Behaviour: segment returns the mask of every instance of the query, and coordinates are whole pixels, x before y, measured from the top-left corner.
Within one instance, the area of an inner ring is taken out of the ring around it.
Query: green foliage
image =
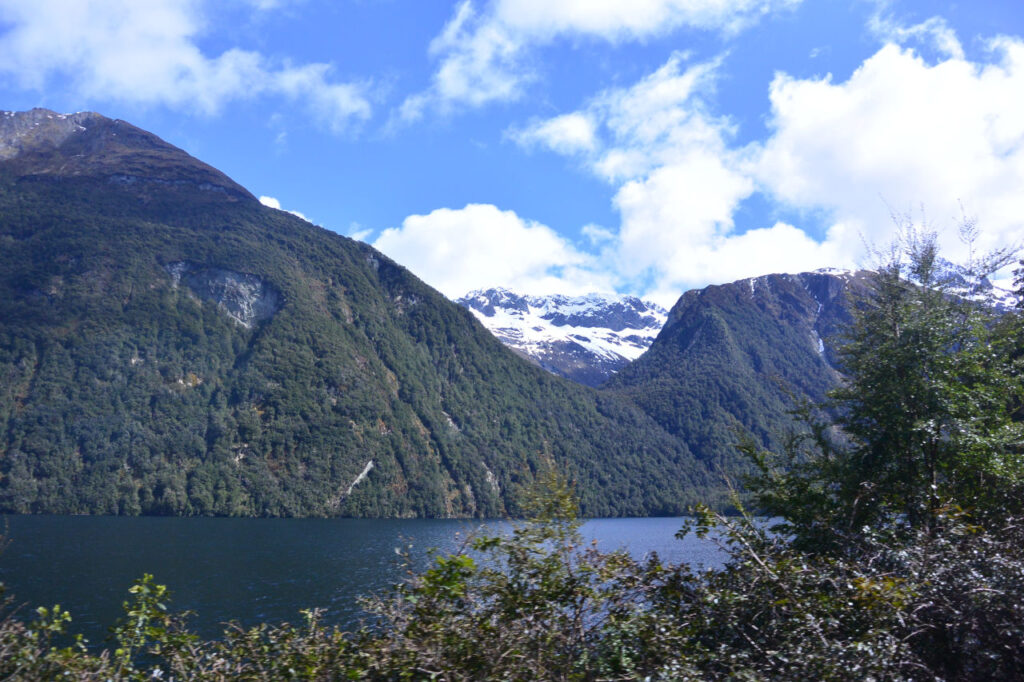
[[[464,553],[437,559],[434,567],[397,588],[393,595],[369,601],[368,610],[376,616],[378,627],[360,633],[356,646],[365,655],[370,676],[375,679],[589,679],[603,664],[594,649],[602,630],[628,618],[640,605],[644,588],[627,589],[619,579],[638,569],[638,565],[623,553],[603,554],[584,546],[571,513],[574,502],[554,476],[556,488],[540,500],[539,519],[517,526],[509,536],[484,536],[471,539]]]
[[[802,410],[808,430],[791,438],[780,463],[764,452],[756,458],[763,474],[752,483],[767,513],[788,517],[794,530],[811,545],[848,544],[851,536],[870,528],[913,529],[932,526],[950,508],[970,509],[977,516],[1018,511],[1024,466],[1024,427],[1015,416],[1024,400],[1024,384],[1016,365],[1020,323],[1017,315],[1004,316],[963,296],[972,283],[1007,262],[1003,253],[967,269],[967,285],[941,277],[934,236],[908,228],[885,266],[880,269],[866,297],[859,301],[840,356],[849,379],[831,394],[830,405],[842,430],[837,435],[824,419]]]
[[[59,608],[39,610],[39,618],[27,626],[10,616],[0,622],[0,676],[24,679],[179,679],[570,680],[857,679],[946,680],[1012,679],[1024,664],[1024,523],[994,510],[972,516],[957,510],[935,510],[932,522],[892,533],[901,520],[898,507],[890,507],[876,529],[864,528],[854,535],[836,527],[834,534],[849,544],[840,552],[832,540],[810,545],[807,530],[829,513],[813,505],[782,534],[746,513],[737,497],[738,518],[721,517],[705,507],[679,534],[716,538],[730,558],[721,570],[696,572],[686,564],[663,564],[655,555],[640,563],[621,552],[603,553],[581,542],[570,485],[548,465],[527,497],[537,516],[506,535],[472,537],[459,553],[437,557],[431,567],[395,587],[391,593],[365,601],[371,622],[352,634],[322,626],[317,612],[304,612],[305,626],[228,627],[220,639],[203,642],[186,628],[186,615],[172,615],[166,607],[167,590],[146,576],[132,588],[123,619],[113,630],[113,648],[95,653],[80,640],[63,650],[52,645],[71,618]],[[783,484],[821,483],[811,476],[790,476]],[[825,438],[822,427],[804,442]]]
[[[166,587],[155,584],[148,574],[131,588],[131,600],[124,604],[125,617],[112,631],[116,648],[94,652],[78,636],[75,646],[61,649],[49,645],[53,637],[62,634],[70,616],[56,608],[51,612],[40,608],[41,619],[27,626],[8,615],[0,624],[0,674],[4,679],[33,680],[49,679],[138,681],[163,679],[180,680],[322,680],[353,679],[344,673],[350,646],[340,632],[323,626],[319,611],[303,611],[304,625],[256,626],[248,630],[229,624],[222,639],[203,642],[186,628],[187,614],[171,614],[159,599],[166,599]]]
[[[1014,284],[1016,287],[1016,291],[1015,291],[1017,299],[1016,307],[1019,309],[1024,309],[1024,258],[1019,263],[1019,267],[1014,270]]]

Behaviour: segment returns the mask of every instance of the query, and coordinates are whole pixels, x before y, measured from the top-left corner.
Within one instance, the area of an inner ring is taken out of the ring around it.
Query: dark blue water
[[[361,618],[357,596],[381,592],[407,573],[397,551],[407,550],[416,568],[427,566],[431,547],[443,552],[457,551],[467,536],[479,528],[480,522],[436,520],[266,519],[10,516],[5,518],[8,544],[0,556],[0,579],[22,607],[21,618],[30,619],[29,608],[59,604],[73,614],[72,631],[84,634],[92,643],[100,643],[121,613],[121,606],[133,581],[148,572],[172,590],[171,609],[197,611],[191,623],[202,636],[215,637],[222,631],[221,624],[232,619],[248,626],[261,622],[299,621],[301,608],[325,607],[328,621],[353,628]],[[717,566],[723,559],[714,544],[691,537],[684,541],[673,538],[685,519],[600,519],[587,521],[580,531],[587,540],[597,539],[599,550],[625,549],[638,558],[655,551],[663,560]],[[507,524],[488,522],[491,531],[509,528]]]

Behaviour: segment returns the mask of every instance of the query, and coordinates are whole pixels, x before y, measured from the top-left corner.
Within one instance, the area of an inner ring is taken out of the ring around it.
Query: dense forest
[[[231,180],[146,132],[91,114],[56,148],[45,141],[45,126],[28,128],[43,141],[0,166],[0,510],[16,513],[423,517],[518,515],[518,501],[539,470],[552,465],[577,483],[583,513],[595,516],[675,514],[714,491],[716,479],[673,437],[626,399],[597,392],[548,375],[508,351],[465,311],[372,248],[260,204]]]
[[[597,680],[828,679],[957,680],[1016,679],[1024,665],[1024,325],[1021,311],[1003,315],[953,294],[936,270],[934,238],[908,230],[899,251],[858,298],[840,355],[850,379],[822,404],[803,409],[802,428],[778,436],[784,446],[769,453],[752,440],[744,449],[759,472],[748,481],[756,511],[783,519],[770,529],[747,513],[728,519],[703,508],[681,533],[717,534],[730,552],[723,569],[703,573],[651,557],[643,562],[581,546],[572,495],[557,471],[550,470],[522,503],[535,517],[508,537],[475,537],[463,553],[438,557],[432,567],[368,602],[369,623],[355,633],[338,632],[307,611],[303,624],[228,628],[220,640],[201,641],[189,631],[186,617],[167,610],[167,590],[147,575],[133,587],[111,649],[98,654],[79,643],[58,647],[70,617],[58,607],[40,609],[31,624],[9,617],[0,625],[0,664],[4,675],[35,679],[286,679]],[[1004,252],[974,264],[979,275],[1007,261]],[[1024,310],[1024,261],[1017,273],[1017,294]],[[837,422],[820,420],[826,408]]]

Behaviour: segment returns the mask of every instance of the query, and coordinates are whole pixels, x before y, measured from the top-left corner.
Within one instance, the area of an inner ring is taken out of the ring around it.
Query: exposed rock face
[[[25,152],[40,151],[48,148],[55,149],[65,142],[70,136],[87,130],[86,124],[91,124],[103,117],[91,112],[82,112],[71,114],[60,114],[44,109],[37,108],[27,112],[1,112],[0,117],[0,160],[11,159]]]
[[[154,184],[192,187],[202,191],[214,190],[233,200],[254,199],[249,192],[219,171],[149,133],[120,120],[113,120],[92,112],[64,114],[38,108],[25,112],[0,111],[0,167],[23,177],[99,177],[109,179],[113,184],[143,187]]]
[[[257,275],[237,272],[219,268],[208,268],[181,261],[167,264],[166,269],[171,275],[176,286],[183,284],[199,298],[216,302],[228,315],[247,328],[251,328],[254,324],[270,319],[281,307],[281,296],[275,288]]]
[[[605,296],[594,294],[582,297],[554,296],[522,296],[500,287],[470,293],[456,302],[472,311],[479,321],[504,343],[518,353],[553,373],[583,384],[596,387],[644,352],[654,339],[665,320],[666,311],[654,304],[630,296]]]

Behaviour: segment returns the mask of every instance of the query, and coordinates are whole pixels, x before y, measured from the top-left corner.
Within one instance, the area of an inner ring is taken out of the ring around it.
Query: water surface
[[[260,622],[299,621],[301,608],[325,607],[328,621],[353,628],[360,618],[357,596],[380,592],[403,577],[407,571],[396,550],[408,551],[415,568],[423,568],[429,560],[428,550],[457,551],[467,536],[480,528],[480,522],[447,520],[284,519],[178,518],[165,517],[7,516],[7,546],[0,557],[0,579],[24,608],[58,603],[73,614],[72,632],[80,632],[93,642],[102,642],[108,629],[122,613],[120,607],[132,582],[147,572],[172,590],[171,608],[198,612],[191,625],[204,637],[218,636],[222,623],[232,619],[249,626]],[[647,519],[596,519],[585,522],[580,531],[587,540],[597,539],[600,550],[625,549],[638,558],[655,551],[663,560],[717,566],[723,560],[715,545],[691,537],[682,542],[674,538],[685,518]],[[489,531],[508,530],[506,522],[487,522]]]

